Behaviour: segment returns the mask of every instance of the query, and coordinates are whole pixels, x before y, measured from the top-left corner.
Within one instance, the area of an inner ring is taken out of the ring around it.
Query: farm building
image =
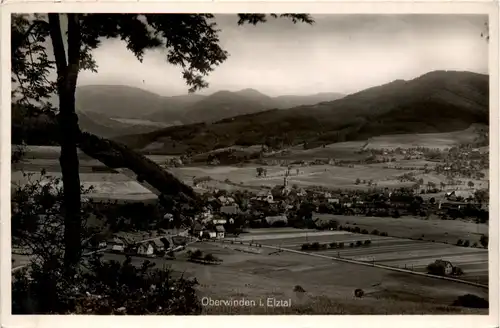
[[[121,239],[116,237],[107,242],[107,243],[110,247],[111,250],[117,252],[124,252],[125,248],[125,242]]]
[[[269,216],[265,218],[265,219],[270,226],[271,224],[271,226],[279,222],[288,223],[288,220],[286,216],[284,215],[280,215],[282,216]]]
[[[218,225],[215,227],[216,237],[220,239],[221,239],[225,237],[225,230],[223,226],[222,225]]]
[[[236,205],[230,205],[228,206],[222,206],[220,209],[220,213],[230,215],[235,215],[239,213],[239,207]]]
[[[141,243],[138,247],[137,252],[138,255],[146,256],[150,256],[154,254],[155,250],[154,244],[151,242],[143,242],[145,243]]]

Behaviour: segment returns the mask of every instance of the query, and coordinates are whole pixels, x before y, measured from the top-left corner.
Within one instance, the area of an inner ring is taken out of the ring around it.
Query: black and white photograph
[[[497,240],[499,232],[490,230],[495,197],[489,186],[498,183],[489,142],[499,133],[490,129],[490,121],[498,119],[498,109],[490,106],[490,97],[499,92],[489,86],[499,73],[491,68],[492,16],[485,13],[328,13],[246,12],[243,6],[240,12],[119,13],[68,11],[9,12],[9,35],[10,51],[10,107],[2,107],[2,122],[10,116],[10,131],[2,134],[2,150],[9,146],[11,159],[8,164],[10,195],[2,194],[3,212],[7,206],[11,217],[2,217],[2,236],[9,235],[9,269],[8,296],[12,316],[23,315],[478,315],[487,316],[499,310],[490,307],[491,257],[493,239]]]

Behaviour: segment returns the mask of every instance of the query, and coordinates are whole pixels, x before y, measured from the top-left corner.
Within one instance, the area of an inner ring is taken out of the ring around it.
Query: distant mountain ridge
[[[195,94],[191,94],[169,97],[162,96],[142,89],[128,86],[112,85],[85,85],[77,88],[76,97],[76,105],[80,112],[101,114],[111,118],[140,119],[166,123],[176,125],[203,122],[212,122],[231,117],[259,112],[275,108],[284,109],[301,105],[308,105],[327,100],[336,100],[344,95],[337,93],[329,93],[307,96],[287,96],[271,97],[253,89],[244,89],[236,92],[226,91],[220,91],[207,96]]]
[[[163,129],[149,133],[120,137],[119,139],[135,149],[142,149],[153,143],[157,152],[176,153],[189,150],[196,152],[200,152],[237,145],[245,146],[263,144],[273,145],[306,143],[318,145],[351,140],[365,140],[371,137],[390,134],[448,132],[465,129],[474,123],[489,124],[489,75],[468,72],[448,71],[434,71],[408,81],[398,80],[358,92],[333,101],[322,102],[312,105],[304,105],[285,110],[271,110],[243,115],[229,119],[223,119],[213,124],[194,124]]]

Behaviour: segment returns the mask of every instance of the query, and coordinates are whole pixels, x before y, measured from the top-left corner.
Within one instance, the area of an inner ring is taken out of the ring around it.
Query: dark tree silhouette
[[[82,14],[78,13],[64,14],[52,13],[47,15],[14,15],[11,31],[12,39],[12,79],[16,87],[17,97],[12,97],[29,105],[30,109],[54,112],[55,110],[48,100],[53,91],[57,92],[59,100],[59,108],[57,118],[61,151],[60,161],[64,191],[64,238],[65,242],[64,263],[68,275],[81,258],[81,202],[78,155],[77,148],[81,134],[75,109],[75,94],[79,72],[85,69],[96,71],[97,65],[92,56],[92,51],[99,47],[103,38],[119,38],[125,41],[128,49],[142,62],[145,51],[161,47],[166,50],[166,63],[182,67],[182,75],[192,92],[209,86],[204,78],[220,64],[227,59],[228,53],[219,46],[218,30],[211,14]],[[239,14],[238,25],[264,23],[269,16],[275,18],[282,17],[290,19],[295,23],[300,22],[312,24],[313,20],[306,14]],[[46,40],[50,37],[55,60],[50,60],[47,55]],[[57,74],[57,81],[48,81],[49,73],[55,67]]]

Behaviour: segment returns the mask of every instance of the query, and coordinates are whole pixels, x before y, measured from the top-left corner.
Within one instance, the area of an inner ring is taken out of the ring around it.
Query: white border
[[[499,282],[498,257],[499,249],[498,200],[499,135],[498,130],[499,118],[498,113],[499,67],[498,46],[499,42],[498,23],[499,7],[494,1],[482,0],[471,2],[464,0],[448,0],[439,2],[403,0],[397,3],[388,1],[370,2],[287,2],[283,1],[267,2],[220,1],[216,2],[205,1],[163,2],[156,1],[146,3],[115,0],[104,2],[71,0],[64,3],[46,2],[42,0],[27,1],[11,0],[2,4],[1,17],[1,59],[2,84],[0,122],[1,146],[0,168],[1,198],[0,202],[1,228],[0,234],[1,250],[0,262],[1,284],[1,327],[101,327],[126,326],[135,328],[141,325],[162,327],[169,326],[201,325],[214,324],[219,328],[241,326],[274,327],[278,326],[295,327],[329,327],[333,326],[352,327],[416,327],[421,328],[498,327],[498,309]],[[10,237],[10,156],[11,152],[10,133],[10,16],[12,12],[58,12],[199,12],[222,13],[251,12],[291,12],[352,14],[356,13],[389,14],[405,13],[478,14],[489,14],[490,30],[489,64],[490,70],[490,213],[489,277],[490,295],[490,314],[486,316],[443,315],[413,316],[394,315],[346,316],[252,316],[247,320],[246,316],[201,316],[188,317],[184,316],[154,317],[129,316],[125,317],[97,316],[66,316],[62,319],[57,316],[10,316],[11,268]]]

